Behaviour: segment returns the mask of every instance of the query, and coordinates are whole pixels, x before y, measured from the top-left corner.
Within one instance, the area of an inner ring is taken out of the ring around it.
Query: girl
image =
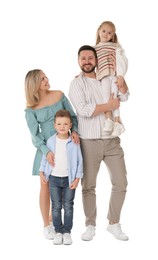
[[[115,94],[115,97],[119,95],[119,91],[122,87],[124,83],[124,77],[127,71],[128,63],[125,53],[118,41],[118,39],[115,26],[112,22],[108,21],[104,21],[99,27],[97,31],[96,38],[96,43],[95,47],[97,54],[98,61],[97,70],[97,79],[100,80],[104,79],[104,77],[110,76],[109,80],[111,80],[111,90],[106,90],[106,93],[102,93],[106,96],[106,103],[109,98],[111,92]],[[118,109],[113,112],[114,121],[112,120],[112,116],[111,112],[106,112],[106,118],[104,130],[109,134],[113,136],[118,136],[124,132],[124,128],[121,122],[119,110]],[[117,77],[116,81],[113,76]],[[117,80],[117,85],[115,84]]]

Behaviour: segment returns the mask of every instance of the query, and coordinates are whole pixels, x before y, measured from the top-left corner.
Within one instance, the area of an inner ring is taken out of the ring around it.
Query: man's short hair
[[[95,48],[89,45],[84,45],[80,47],[78,51],[78,58],[79,56],[81,51],[88,50],[92,51],[94,54],[94,55],[96,58],[97,60],[97,54]]]

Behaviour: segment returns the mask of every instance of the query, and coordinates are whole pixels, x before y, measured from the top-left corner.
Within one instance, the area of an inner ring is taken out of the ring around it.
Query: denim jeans
[[[59,177],[53,176],[51,175],[49,179],[50,190],[52,205],[52,210],[53,224],[57,233],[71,233],[71,231],[73,224],[73,209],[75,193],[75,189],[71,190],[69,187],[68,177]],[[63,215],[63,219],[62,216],[62,207],[64,211]]]

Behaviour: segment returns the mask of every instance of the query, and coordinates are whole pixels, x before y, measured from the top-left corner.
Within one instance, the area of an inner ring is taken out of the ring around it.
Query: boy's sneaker
[[[72,243],[72,239],[70,233],[64,233],[63,236],[63,244],[66,245],[71,245]]]
[[[62,233],[56,233],[55,237],[54,238],[53,244],[56,245],[61,245],[63,241],[63,237]]]
[[[46,226],[43,231],[43,234],[46,239],[54,239],[55,235],[55,233],[54,229],[52,225],[48,225],[50,226]]]
[[[87,228],[86,232],[82,234],[81,239],[85,241],[89,241],[92,240],[95,234],[95,226],[91,225],[88,225]]]
[[[113,128],[112,134],[110,135],[115,136],[120,136],[125,130],[122,124],[115,122]]]
[[[108,117],[105,121],[104,128],[102,129],[106,132],[110,132],[111,133],[113,129],[114,124],[113,120],[112,120],[109,118]]]
[[[122,232],[121,225],[118,223],[114,224],[110,225],[110,223],[107,228],[107,232],[108,230],[115,238],[119,240],[126,241],[129,239],[127,235],[126,234]]]

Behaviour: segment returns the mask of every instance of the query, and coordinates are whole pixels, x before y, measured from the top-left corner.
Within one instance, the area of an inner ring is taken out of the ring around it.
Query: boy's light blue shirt
[[[68,166],[68,171],[69,185],[77,178],[82,178],[83,176],[83,161],[80,146],[81,145],[73,143],[70,137],[69,138],[66,145],[67,154]],[[48,181],[50,175],[53,170],[53,168],[48,162],[45,155],[43,155],[42,158],[40,167],[39,171],[45,172],[43,173]],[[57,134],[52,135],[47,141],[47,148],[55,154],[56,142],[56,136]]]

